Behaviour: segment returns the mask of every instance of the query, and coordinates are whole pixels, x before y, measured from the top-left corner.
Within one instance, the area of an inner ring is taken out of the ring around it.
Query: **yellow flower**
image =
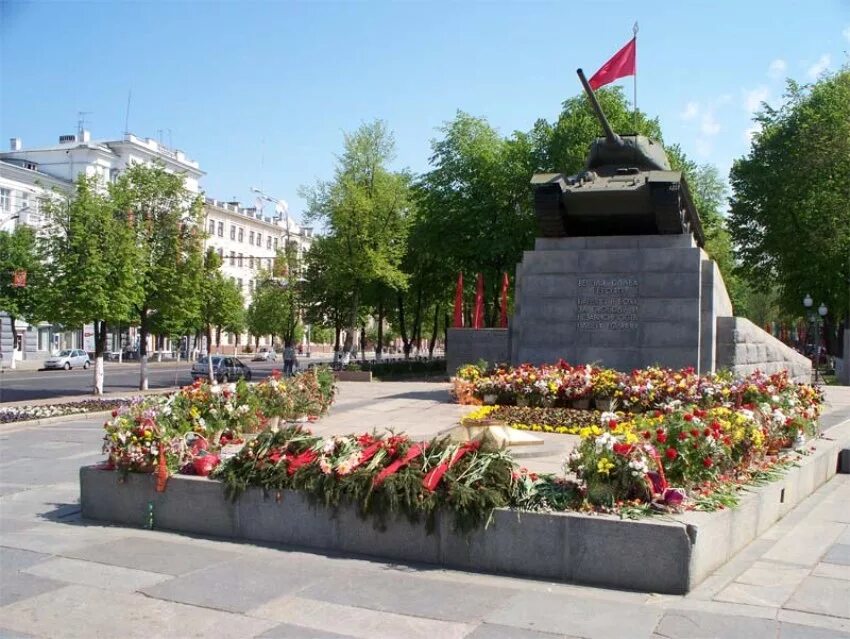
[[[597,472],[606,476],[610,474],[610,469],[614,468],[614,464],[607,458],[603,457],[598,461],[597,466]]]

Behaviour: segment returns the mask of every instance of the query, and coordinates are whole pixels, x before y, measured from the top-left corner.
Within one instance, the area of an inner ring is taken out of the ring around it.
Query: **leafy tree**
[[[200,327],[205,333],[208,350],[211,354],[213,328],[217,329],[216,334],[217,345],[220,345],[220,334],[222,329],[235,333],[240,333],[245,325],[244,299],[238,285],[222,273],[220,269],[222,261],[215,248],[209,247],[204,257],[204,276],[201,285],[201,294],[199,314],[200,320]],[[212,361],[208,360],[210,364],[210,377],[212,380]]]
[[[410,189],[411,178],[409,174],[389,171],[388,164],[394,159],[394,138],[381,120],[362,126],[352,134],[345,134],[344,151],[338,162],[333,180],[320,183],[302,192],[308,201],[308,219],[324,221],[338,254],[332,265],[334,281],[345,281],[350,292],[349,307],[345,315],[346,336],[343,349],[346,359],[352,351],[364,297],[368,288],[376,284],[398,289],[406,287],[406,277],[400,267],[405,251],[409,212],[411,206]]]
[[[137,165],[130,166],[110,187],[110,194],[114,203],[134,232],[136,261],[134,265],[139,284],[139,295],[134,305],[135,315],[139,323],[140,349],[140,389],[147,389],[147,339],[153,328],[176,330],[198,321],[201,297],[203,270],[203,258],[200,226],[202,211],[202,199],[185,188],[183,176],[167,172],[161,165]]]
[[[74,196],[64,201],[45,201],[49,232],[46,237],[47,258],[44,269],[49,283],[43,315],[47,319],[70,327],[93,323],[95,336],[94,392],[102,395],[104,376],[103,356],[106,349],[107,324],[128,322],[139,299],[141,282],[137,268],[138,253],[133,231],[101,183],[95,179],[82,176],[77,180]]]
[[[301,272],[296,245],[292,243],[287,245],[277,253],[273,269],[266,272],[259,278],[248,313],[249,329],[255,335],[271,335],[279,337],[286,346],[291,346],[300,338],[302,329],[301,324],[302,295]]]
[[[315,327],[325,327],[334,330],[335,348],[339,350],[339,339],[351,302],[352,293],[345,280],[346,270],[340,261],[344,259],[344,252],[339,246],[339,239],[331,236],[319,236],[314,239],[310,249],[305,256],[304,273],[304,280],[302,284],[304,321]]]
[[[800,315],[802,298],[809,292],[818,304],[823,300],[831,310],[827,320],[827,335],[832,336],[836,318],[850,312],[850,108],[850,69],[845,68],[810,85],[801,85],[789,80],[784,103],[778,109],[765,105],[755,118],[761,129],[754,137],[748,155],[734,162],[731,174],[732,194],[729,227],[738,252],[741,271],[752,285],[763,291],[775,284],[779,290],[779,302],[786,312]]]
[[[18,224],[12,232],[0,231],[0,310],[9,315],[13,340],[16,333],[16,319],[25,318],[31,322],[37,321],[44,307],[43,300],[45,290],[43,278],[42,257],[36,233],[32,227]],[[14,272],[20,269],[26,271],[27,282],[25,287],[16,287],[12,285]],[[14,367],[14,352],[11,363]]]

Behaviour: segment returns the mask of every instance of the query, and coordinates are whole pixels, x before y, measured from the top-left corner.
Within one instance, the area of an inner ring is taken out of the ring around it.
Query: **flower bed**
[[[323,414],[332,403],[334,394],[333,374],[327,369],[316,368],[284,380],[277,372],[258,384],[249,384],[242,380],[235,384],[213,385],[200,380],[169,396],[134,400],[113,410],[112,419],[106,422],[103,452],[108,455],[107,465],[126,472],[152,472],[156,467],[163,476],[163,483],[168,473],[207,474],[220,462],[220,455],[227,445],[244,443],[245,436],[290,420],[305,421]]]
[[[48,418],[59,416],[97,412],[112,410],[133,401],[133,398],[125,398],[94,399],[58,404],[31,405],[4,407],[0,407],[0,424],[22,421]]]
[[[523,430],[579,435],[581,440],[564,467],[571,480],[572,507],[608,511],[657,508],[715,509],[736,503],[738,486],[771,478],[793,460],[788,451],[816,434],[822,398],[819,390],[809,386],[792,384],[785,373],[768,376],[757,372],[743,379],[722,374],[698,377],[691,369],[676,371],[654,368],[638,370],[627,375],[591,367],[573,368],[563,362],[556,366],[501,369],[487,375],[478,370],[461,369],[454,385],[457,398],[492,395],[517,404],[530,397],[537,407],[482,406],[465,417],[465,423],[493,419]],[[579,387],[581,395],[612,398],[626,409],[615,412],[538,407],[544,404],[559,405]],[[533,501],[535,491],[552,492],[552,480],[547,478],[526,485]]]

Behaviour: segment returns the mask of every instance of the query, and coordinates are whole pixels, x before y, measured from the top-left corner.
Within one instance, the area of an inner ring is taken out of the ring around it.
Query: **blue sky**
[[[288,202],[296,220],[303,207],[297,187],[331,176],[343,133],[375,118],[384,118],[397,137],[397,166],[426,171],[430,141],[458,109],[486,118],[503,133],[530,128],[537,117],[555,118],[563,100],[581,91],[574,70],[581,65],[590,75],[631,37],[632,24],[638,20],[638,105],[661,120],[667,141],[679,142],[694,160],[715,163],[724,173],[746,149],[751,113],[763,99],[776,104],[787,76],[804,82],[847,63],[850,49],[850,4],[847,0],[699,2],[345,2],[20,2],[0,0],[0,137],[5,149],[9,137],[23,137],[24,148],[57,143],[59,134],[75,132],[78,111],[85,111],[94,139],[117,138],[123,133],[128,91],[133,91],[128,129],[140,136],[159,138],[198,160],[207,174],[202,184],[210,197],[254,203],[249,188],[256,185]],[[632,79],[619,81],[631,96]]]

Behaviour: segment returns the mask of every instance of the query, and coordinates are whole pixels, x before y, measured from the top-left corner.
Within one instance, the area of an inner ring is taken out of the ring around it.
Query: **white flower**
[[[608,411],[602,413],[600,417],[600,421],[602,426],[607,426],[612,421],[616,421],[617,417],[616,413]]]
[[[333,439],[325,440],[323,445],[322,450],[324,454],[329,454],[333,453],[335,447],[335,443]]]
[[[786,416],[778,409],[775,409],[771,416],[774,423],[779,424],[784,424],[786,420]]]
[[[213,395],[218,395],[222,392],[222,388],[219,384],[215,383],[210,387],[210,393]]]
[[[613,446],[616,440],[611,434],[606,432],[601,435],[595,439],[595,444],[597,449],[601,449],[606,448],[609,450],[613,449]]]

